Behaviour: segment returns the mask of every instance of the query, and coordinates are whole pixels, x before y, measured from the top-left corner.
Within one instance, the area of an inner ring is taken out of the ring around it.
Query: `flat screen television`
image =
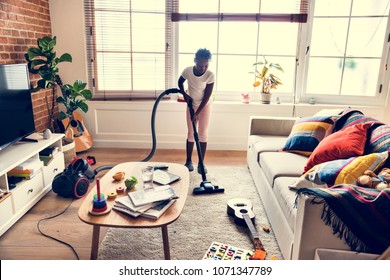
[[[31,95],[30,86],[29,73],[27,64],[21,63],[23,64],[4,64],[0,65],[0,150],[1,150],[13,143],[21,140],[35,131],[35,128]]]

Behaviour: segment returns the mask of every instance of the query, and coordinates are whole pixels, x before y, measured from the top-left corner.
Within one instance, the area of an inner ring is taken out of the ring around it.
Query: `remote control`
[[[154,168],[156,170],[167,170],[169,166],[167,165],[155,165]]]

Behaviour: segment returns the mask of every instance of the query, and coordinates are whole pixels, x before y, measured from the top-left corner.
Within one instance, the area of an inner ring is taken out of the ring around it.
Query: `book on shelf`
[[[39,152],[39,156],[50,156],[55,157],[59,152],[59,147],[55,146],[51,146],[53,147],[48,147],[44,149]]]
[[[39,170],[42,167],[43,163],[39,160],[41,159],[37,158],[33,157],[34,158],[31,158],[18,165],[9,171],[10,172],[14,171],[15,170],[29,170],[32,172]]]
[[[134,205],[138,207],[139,206],[146,205],[151,203],[160,201],[173,199],[178,197],[176,193],[173,188],[169,185],[166,185],[162,186],[156,187],[150,190],[142,190],[131,192],[128,193],[128,195],[132,201]]]

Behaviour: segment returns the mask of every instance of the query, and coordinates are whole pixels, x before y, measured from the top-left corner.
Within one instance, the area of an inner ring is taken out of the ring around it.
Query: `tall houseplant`
[[[92,92],[85,88],[87,84],[77,79],[72,85],[68,84],[63,84],[59,74],[59,70],[58,65],[63,62],[72,62],[72,55],[65,53],[58,57],[54,49],[56,42],[56,36],[52,37],[46,36],[45,37],[37,39],[37,47],[29,48],[25,56],[25,57],[28,62],[29,71],[34,74],[39,74],[41,78],[37,83],[36,87],[31,90],[38,91],[42,89],[51,88],[53,97],[51,107],[49,111],[49,124],[52,131],[54,131],[54,99],[56,95],[56,85],[60,88],[62,96],[56,97],[56,102],[64,105],[65,111],[60,111],[57,118],[59,122],[69,117],[69,121],[65,131],[69,125],[75,122],[73,112],[79,109],[86,113],[88,110],[88,106],[86,102],[92,98]]]

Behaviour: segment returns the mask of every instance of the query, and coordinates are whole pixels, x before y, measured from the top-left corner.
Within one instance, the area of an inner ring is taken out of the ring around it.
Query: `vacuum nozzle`
[[[200,186],[193,189],[193,194],[197,195],[200,194],[220,193],[224,192],[224,188],[218,186],[214,186],[211,182],[206,181],[202,181],[204,182],[201,182]]]

